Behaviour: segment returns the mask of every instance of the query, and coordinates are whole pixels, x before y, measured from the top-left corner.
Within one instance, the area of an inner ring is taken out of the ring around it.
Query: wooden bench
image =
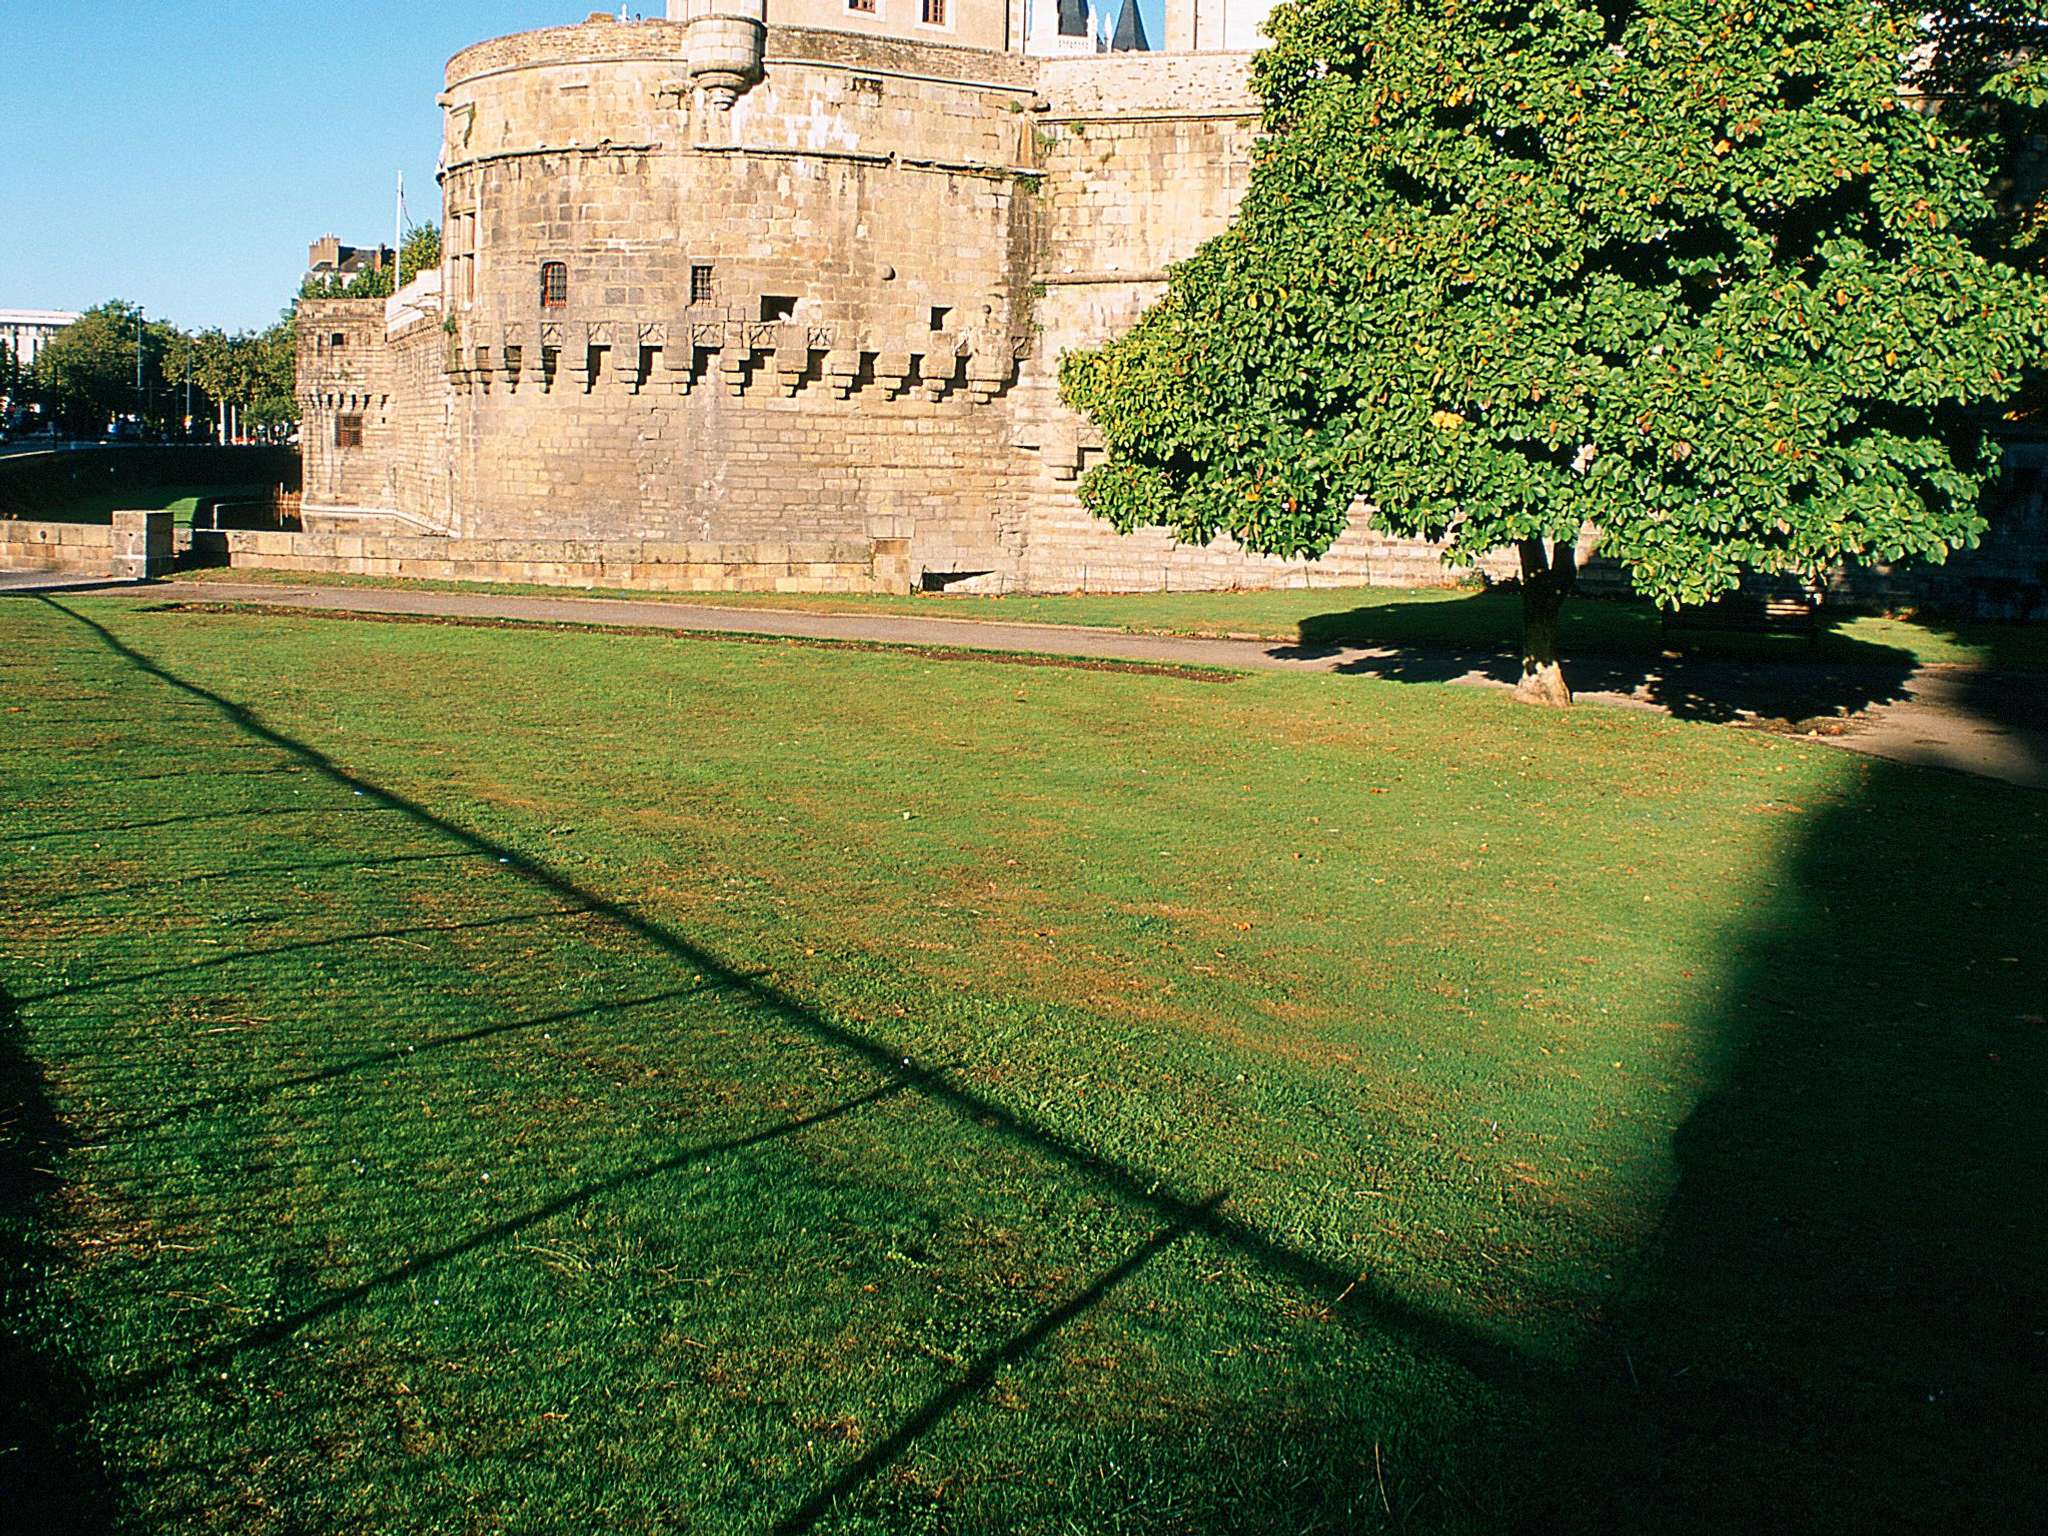
[[[1819,597],[1809,592],[1779,590],[1768,592],[1737,592],[1700,607],[1664,610],[1662,627],[1667,635],[1681,632],[1787,634],[1800,635],[1812,645],[1821,635]]]

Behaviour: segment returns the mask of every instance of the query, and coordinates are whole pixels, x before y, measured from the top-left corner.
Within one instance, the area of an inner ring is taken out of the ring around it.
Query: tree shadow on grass
[[[1616,696],[1655,706],[1679,718],[1720,722],[1749,719],[1790,724],[1844,717],[1903,698],[1917,666],[1911,653],[1824,630],[1814,646],[1783,636],[1666,634],[1656,609],[1640,602],[1578,596],[1564,607],[1561,642],[1568,679],[1580,693]],[[1519,679],[1520,595],[1509,586],[1436,602],[1379,601],[1302,620],[1298,644],[1274,652],[1292,659],[1337,658],[1353,648],[1381,649],[1388,654],[1345,658],[1336,669],[1342,673],[1410,683],[1485,681],[1511,686]]]
[[[32,1286],[54,1260],[41,1238],[45,1206],[57,1183],[50,1170],[63,1149],[66,1134],[47,1101],[39,1071],[25,1049],[14,999],[0,988],[0,1506],[12,1528],[57,1536],[106,1530],[113,1509],[103,1465],[85,1434],[87,1397],[82,1379],[46,1340],[35,1337],[47,1321],[26,1308]]]
[[[1814,817],[1725,974],[1726,1005],[1709,1027],[1723,1056],[1719,1081],[1674,1138],[1679,1180],[1661,1226],[1599,1326],[1605,1341],[1557,1392],[1548,1417],[1556,1426],[1523,1526],[1529,1530],[1839,1531],[2038,1528],[2048,1494],[2048,1056],[2041,938],[2048,925],[2048,798],[1878,762],[1859,766],[1862,791]]]

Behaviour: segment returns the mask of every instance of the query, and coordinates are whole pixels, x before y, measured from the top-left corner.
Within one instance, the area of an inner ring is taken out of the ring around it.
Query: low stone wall
[[[114,555],[114,529],[106,525],[43,522],[0,519],[0,571],[102,575],[111,574]]]
[[[890,540],[747,545],[488,540],[315,530],[300,532],[231,531],[195,533],[191,549],[196,562],[247,569],[418,579],[650,591],[829,593],[908,592],[911,579],[908,541]]]

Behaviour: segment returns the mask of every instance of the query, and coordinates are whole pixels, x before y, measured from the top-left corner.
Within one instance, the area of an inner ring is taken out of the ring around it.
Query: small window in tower
[[[798,300],[794,297],[786,296],[764,295],[761,301],[760,316],[762,322],[782,322],[793,320]]]
[[[335,446],[339,448],[359,448],[363,446],[363,417],[358,415],[337,415],[335,422]]]
[[[930,312],[930,330],[935,333],[945,331],[950,320],[952,312],[951,308],[934,306]]]
[[[920,16],[923,24],[931,26],[946,26],[948,17],[946,0],[920,0],[921,8]]]
[[[568,272],[565,262],[546,262],[541,269],[541,303],[543,308],[558,309],[566,307],[568,302]]]
[[[710,304],[713,300],[715,269],[711,264],[697,264],[690,268],[690,301],[692,305]]]
[[[348,341],[347,333],[332,333],[329,344],[332,350],[341,350],[346,348]]]

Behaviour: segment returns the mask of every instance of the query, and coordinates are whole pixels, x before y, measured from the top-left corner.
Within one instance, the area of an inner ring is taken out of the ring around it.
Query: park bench
[[[1799,635],[1813,645],[1820,638],[1820,599],[1816,593],[1799,589],[1778,588],[1765,591],[1738,591],[1707,605],[1664,611],[1663,628],[1667,636],[1679,633],[1738,633]]]

